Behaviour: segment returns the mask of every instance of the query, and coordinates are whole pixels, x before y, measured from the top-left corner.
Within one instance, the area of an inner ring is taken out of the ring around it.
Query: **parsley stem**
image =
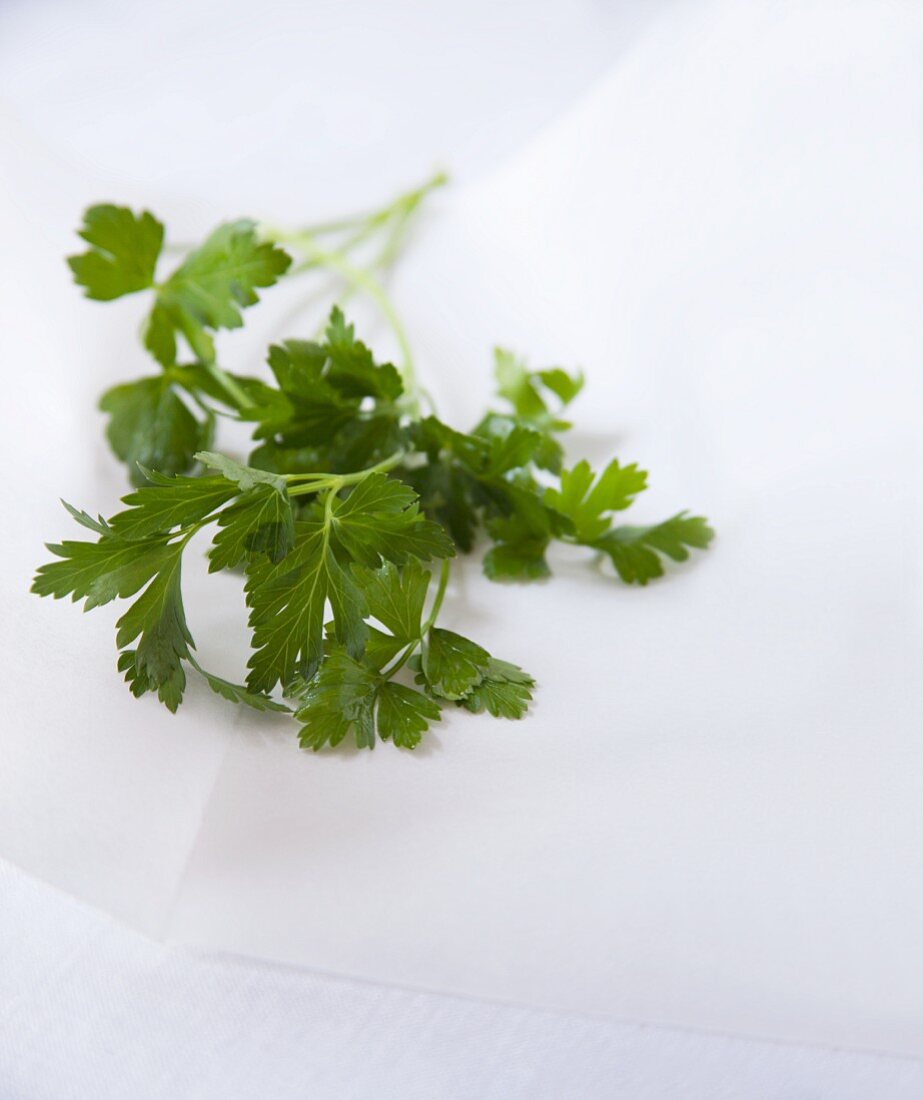
[[[399,669],[403,667],[416,650],[422,638],[417,638],[412,641],[400,654],[393,664],[380,672],[380,680],[385,681],[390,680]]]
[[[421,638],[426,635],[437,619],[443,603],[451,568],[450,559],[446,558],[441,563],[440,577],[436,594],[432,608],[421,630]]]
[[[420,635],[411,642],[400,654],[392,665],[381,673],[382,680],[390,680],[398,670],[403,667],[416,650],[435,622],[441,609],[450,573],[450,559],[443,559],[441,565],[440,578],[434,602],[429,615],[421,627]]]
[[[347,284],[345,292],[339,296],[343,302],[357,290],[366,293],[386,319],[398,343],[405,394],[402,404],[411,417],[419,419],[421,401],[433,408],[432,398],[417,380],[409,341],[399,317],[383,285],[372,272],[385,270],[391,265],[403,242],[411,216],[428,194],[448,181],[446,173],[440,170],[419,186],[402,194],[385,206],[366,214],[317,224],[290,232],[264,223],[261,231],[268,240],[296,246],[304,255],[302,261],[290,270],[290,275],[324,267],[341,276]],[[351,259],[352,252],[387,226],[387,236],[378,254],[366,263],[358,264]],[[334,244],[324,244],[317,238],[342,235]]]
[[[415,408],[417,386],[411,350],[405,330],[390,299],[379,281],[367,270],[354,266],[342,252],[323,249],[309,234],[299,234],[292,239],[313,260],[339,274],[354,287],[365,292],[378,308],[390,326],[399,346],[402,361],[400,371],[412,403]]]
[[[241,410],[253,407],[254,403],[243,389],[236,381],[214,362],[204,362],[203,365],[208,372],[228,395],[236,406]]]
[[[396,213],[408,214],[433,190],[445,185],[448,181],[448,175],[443,171],[438,169],[427,181],[415,188],[402,194],[388,204],[373,211],[303,227],[296,232],[314,237],[341,232],[357,227],[375,229],[389,220]]]
[[[296,496],[319,492],[330,487],[335,492],[348,485],[356,484],[372,474],[386,472],[400,463],[405,456],[405,452],[397,451],[377,464],[359,471],[345,474],[313,473],[309,472],[285,475],[287,482],[297,481],[306,483],[296,485],[288,489],[289,496]]]

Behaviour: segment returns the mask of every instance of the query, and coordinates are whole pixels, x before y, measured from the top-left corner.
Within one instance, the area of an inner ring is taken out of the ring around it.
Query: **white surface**
[[[537,1100],[630,1098],[636,1100],[727,1100],[808,1097],[819,1100],[917,1100],[923,1090],[923,1064],[909,1060],[669,1030],[425,994],[214,957],[154,944],[0,863],[0,1094],[6,1100],[174,1100],[180,1097],[201,1100],[296,1100]]]
[[[178,198],[297,224],[367,204],[430,173],[434,161],[447,162],[457,179],[468,179],[505,158],[604,71],[672,0],[527,0],[432,3],[427,0],[306,0],[157,0],[152,4],[128,0],[7,0],[0,9],[0,94],[18,118],[70,160],[137,201],[150,203],[161,188]]]
[[[686,5],[648,32],[587,102],[495,175],[444,200],[402,272],[397,291],[426,375],[447,417],[464,422],[488,394],[488,347],[498,339],[544,361],[582,362],[590,378],[573,447],[651,465],[650,516],[689,506],[713,516],[721,534],[716,548],[680,576],[638,593],[616,587],[567,560],[542,592],[489,586],[471,566],[449,596],[449,623],[536,672],[543,687],[534,716],[513,727],[452,715],[424,754],[299,756],[290,741],[195,694],[176,720],[130,699],[115,679],[105,611],[89,620],[21,594],[39,539],[60,533],[57,494],[106,510],[120,485],[89,418],[73,417],[107,381],[144,368],[142,356],[122,357],[135,318],[83,305],[68,286],[58,257],[76,207],[108,186],[164,210],[145,191],[143,150],[162,148],[173,109],[153,116],[146,143],[122,145],[117,124],[101,123],[108,152],[80,168],[40,110],[18,104],[5,147],[22,149],[4,180],[4,239],[17,264],[4,264],[4,362],[16,363],[17,417],[3,458],[24,476],[5,492],[19,515],[3,583],[15,727],[4,742],[0,853],[144,928],[215,947],[410,985],[642,1019],[921,1054],[920,853],[920,319],[920,9],[901,4]],[[258,165],[209,198],[209,169],[192,169],[183,163],[156,180],[181,225],[239,211],[237,200],[266,183]],[[216,648],[235,612],[204,604],[193,579],[194,620],[202,649]],[[273,178],[272,201],[300,213],[301,181]],[[59,140],[58,152],[37,151],[26,122]],[[139,180],[111,171],[123,149]],[[66,467],[48,456],[48,420]],[[39,654],[57,673],[50,699]],[[227,343],[230,366],[251,349]]]
[[[923,1054],[923,891],[920,886],[923,695],[920,609],[912,598],[919,575],[921,275],[919,19],[869,19],[867,7],[841,13],[832,39],[824,6],[700,8],[658,26],[580,108],[499,173],[463,195],[427,233],[397,279],[441,408],[464,424],[486,397],[492,339],[552,361],[582,362],[589,378],[576,441],[651,468],[653,488],[637,510],[652,518],[689,506],[713,517],[720,532],[714,550],[662,584],[630,591],[562,556],[556,578],[540,590],[490,585],[473,565],[450,590],[445,623],[533,671],[541,687],[534,715],[511,728],[450,714],[425,753],[294,758],[283,735],[238,738],[223,764],[168,927],[174,936],[225,949],[412,985],[625,1017]]]

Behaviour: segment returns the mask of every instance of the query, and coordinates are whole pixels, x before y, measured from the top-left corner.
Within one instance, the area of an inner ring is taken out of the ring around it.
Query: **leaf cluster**
[[[597,474],[585,459],[566,469],[560,436],[571,425],[561,416],[583,387],[583,377],[560,369],[530,371],[507,351],[495,351],[495,372],[499,393],[512,407],[506,412],[489,412],[469,434],[460,433],[431,416],[416,425],[415,443],[427,461],[406,470],[404,476],[419,492],[423,509],[447,528],[461,551],[471,552],[481,531],[492,542],[483,559],[483,571],[492,580],[528,581],[549,577],[548,549],[554,541],[585,547],[610,560],[622,581],[642,585],[664,574],[663,558],[685,562],[691,549],[705,549],[714,535],[704,518],[682,512],[656,524],[644,526],[614,525],[615,516],[629,507],[647,487],[647,473],[633,464],[623,465],[615,458]]]
[[[86,610],[120,599],[128,603],[116,626],[117,664],[134,695],[153,693],[173,712],[181,704],[190,670],[225,699],[261,710],[293,712],[302,746],[317,749],[351,738],[369,749],[379,740],[412,750],[448,705],[505,719],[524,716],[535,684],[526,672],[438,622],[448,584],[451,558],[484,546],[483,571],[492,581],[532,581],[549,576],[552,543],[581,547],[612,566],[623,583],[644,585],[710,542],[713,533],[704,518],[681,512],[656,524],[624,525],[616,520],[647,488],[647,472],[615,459],[598,472],[584,460],[568,466],[563,445],[570,407],[583,389],[583,376],[557,368],[533,371],[506,349],[494,352],[498,404],[467,432],[419,411],[419,395],[394,363],[379,362],[336,306],[321,336],[271,345],[264,378],[228,374],[217,365],[214,333],[242,325],[242,311],[286,272],[291,258],[244,219],[220,226],[163,278],[156,278],[164,247],[164,226],[150,214],[112,205],[88,209],[80,233],[89,249],[67,261],[87,297],[103,301],[144,292],[150,296],[141,340],[159,365],[159,373],[115,386],[102,396],[109,443],[136,485],[107,520],[66,505],[72,517],[92,537],[49,545],[55,559],[39,567],[32,589],[39,595],[83,600]],[[252,651],[244,684],[225,680],[200,665],[182,601],[182,564],[192,540],[207,531],[209,571],[244,570]],[[231,416],[250,426],[254,446],[245,463],[212,449],[218,415]],[[418,200],[395,208],[405,217]]]

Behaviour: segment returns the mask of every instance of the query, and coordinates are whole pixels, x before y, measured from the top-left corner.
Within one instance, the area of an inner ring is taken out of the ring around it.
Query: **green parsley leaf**
[[[115,532],[113,519],[96,543],[69,541],[48,548],[62,560],[43,565],[38,570],[32,586],[34,592],[59,598],[70,594],[73,601],[84,598],[86,611],[119,597],[128,598],[143,590],[117,623],[117,645],[122,651],[138,638],[130,663],[123,656],[119,664],[136,695],[153,689],[172,712],[181,702],[186,680],[182,665],[194,643],[186,625],[180,588],[182,542],[169,542],[166,534],[127,540]]]
[[[562,407],[569,405],[583,389],[585,379],[581,371],[572,374],[561,368],[549,368],[532,373],[533,385],[537,382],[556,395],[560,402]]]
[[[431,580],[429,572],[413,561],[400,568],[387,561],[380,569],[374,570],[363,567],[353,567],[353,574],[362,589],[366,601],[368,614],[388,629],[389,633],[369,625],[365,646],[364,661],[379,672],[405,650],[409,652],[422,641],[423,629],[422,620],[427,591]],[[334,637],[333,624],[328,624],[327,637]]]
[[[489,579],[498,581],[503,580],[529,581],[543,579],[551,574],[545,555],[550,539],[549,531],[531,525],[520,512],[508,517],[499,517],[489,522],[489,530],[496,543],[485,555],[483,562],[484,573]]]
[[[373,626],[368,626],[363,659],[367,665],[379,672],[398,657],[409,643],[405,640],[382,631]],[[333,636],[331,629],[328,636]]]
[[[491,657],[484,672],[483,678],[457,703],[475,714],[486,710],[495,718],[519,719],[523,717],[532,698],[531,690],[534,686],[534,679],[517,666]]]
[[[555,423],[555,416],[550,409],[547,394],[551,392],[557,399],[560,410],[567,406],[581,392],[584,382],[582,372],[572,375],[560,368],[537,371],[529,371],[523,362],[509,351],[501,348],[494,348],[495,374],[498,393],[510,403],[518,417],[528,422],[546,427]],[[566,427],[565,423],[557,422],[557,428]]]
[[[41,596],[52,595],[55,599],[70,595],[74,602],[85,598],[85,611],[119,598],[126,598],[136,593],[160,571],[170,565],[175,550],[160,537],[128,541],[105,535],[96,542],[66,540],[60,544],[48,544],[48,549],[62,560],[44,564],[37,571],[31,590]]]
[[[338,561],[330,544],[329,522],[316,508],[309,519],[297,523],[294,549],[276,565],[261,559],[250,561],[246,588],[254,650],[249,663],[248,688],[255,691],[270,691],[278,681],[287,686],[298,676],[307,680],[312,677],[323,655],[323,629],[325,606],[329,598],[333,611],[336,640],[355,658],[361,658],[367,630],[364,620],[366,608],[362,592],[347,568]]]
[[[123,497],[121,501],[129,507],[111,518],[108,525],[110,532],[124,539],[133,540],[171,531],[178,527],[182,528],[198,522],[236,496],[238,491],[236,486],[222,478],[212,477],[195,478],[178,476],[168,477],[150,472],[150,483]]]
[[[527,431],[531,433],[528,437],[520,436],[520,442],[524,447],[524,460],[519,466],[524,466],[531,462],[537,467],[557,474],[560,470],[563,458],[563,448],[550,429],[546,430],[531,426],[515,418],[491,412],[485,415],[472,434],[483,438],[500,440],[505,439],[517,428],[522,432]]]
[[[570,531],[570,523],[545,505],[537,485],[508,487],[503,504],[506,512],[489,520],[487,524],[488,531],[495,544],[485,555],[483,566],[485,574],[492,580],[530,581],[547,577],[551,572],[544,555],[552,537]]]
[[[496,347],[494,351],[494,371],[498,394],[506,399],[512,406],[517,416],[530,420],[537,420],[547,415],[547,407],[535,384],[535,381],[523,362],[507,349]]]
[[[129,208],[105,204],[91,207],[85,212],[83,226],[78,233],[91,247],[87,252],[69,257],[67,261],[77,283],[84,288],[86,297],[94,300],[109,301],[153,286],[155,267],[163,245],[164,226],[146,211],[136,216]]]
[[[141,595],[117,622],[117,644],[121,650],[139,638],[133,658],[132,689],[139,693],[143,690],[156,690],[159,698],[171,712],[175,712],[181,702],[186,683],[183,661],[189,656],[189,650],[194,644],[186,624],[180,586],[182,546],[170,547],[171,553],[164,565]]]
[[[300,705],[295,716],[302,724],[299,736],[302,747],[317,751],[326,745],[337,746],[352,731],[358,748],[374,748],[376,733],[384,741],[390,740],[398,747],[414,749],[431,723],[440,719],[440,709],[437,703],[410,687],[382,679],[375,670],[351,657],[341,649],[336,648],[324,657],[316,676],[299,691]]]
[[[586,461],[580,461],[571,471],[563,470],[560,476],[560,489],[547,488],[545,495],[546,503],[573,522],[577,539],[581,542],[591,544],[609,529],[610,523],[609,513],[628,508],[636,495],[646,489],[647,474],[634,464],[622,467],[615,458],[597,478]]]
[[[218,518],[218,529],[209,552],[209,572],[234,568],[241,562],[261,553],[265,554],[274,565],[278,563],[293,549],[295,538],[295,523],[292,505],[287,493],[267,484],[257,484],[241,496],[237,501],[221,512]]]
[[[426,597],[431,579],[430,573],[413,561],[400,569],[391,562],[386,562],[379,570],[357,569],[355,574],[363,590],[369,613],[386,627],[400,644],[398,649],[421,637],[421,624]]]
[[[261,444],[248,455],[248,466],[269,472],[286,475],[303,473],[309,470],[313,472],[331,472],[326,465],[326,448],[312,447],[287,447],[272,441]]]
[[[377,723],[378,734],[384,742],[390,740],[397,746],[412,749],[417,746],[431,723],[441,719],[440,706],[417,690],[395,682],[389,681],[382,684],[378,692]]]
[[[153,483],[123,498],[129,507],[107,521],[93,521],[87,514],[66,506],[77,522],[100,533],[98,542],[70,542],[48,547],[63,560],[40,566],[32,587],[38,595],[71,596],[74,601],[85,597],[87,610],[118,597],[127,598],[143,590],[117,623],[117,644],[121,652],[118,666],[136,697],[153,690],[171,711],[177,710],[187,684],[183,663],[190,662],[205,678],[213,690],[231,700],[262,710],[287,710],[266,696],[215,676],[200,667],[191,654],[194,644],[186,623],[181,592],[181,558],[188,536],[205,517],[237,495],[237,487],[221,478],[168,478],[152,473]],[[259,489],[280,498],[277,492],[262,485]],[[186,537],[174,541],[179,532]]]
[[[452,701],[462,698],[483,679],[490,659],[489,653],[474,642],[454,632],[439,628],[432,628],[422,651],[421,670],[427,686],[436,695]]]
[[[205,465],[213,469],[219,470],[223,478],[239,486],[243,492],[260,485],[266,485],[283,494],[286,490],[287,482],[282,476],[249,466],[241,464],[222,454],[205,451],[196,454],[196,458]]]
[[[415,424],[415,448],[425,453],[432,459],[437,458],[441,453],[445,453],[457,459],[471,471],[478,473],[486,467],[490,450],[489,440],[479,436],[468,434],[458,431],[431,414]]]
[[[288,269],[292,260],[280,247],[258,240],[255,222],[243,219],[218,226],[200,247],[192,252],[159,288],[144,334],[144,345],[164,367],[174,365],[177,355],[176,336],[181,334],[197,359],[209,364],[215,360],[214,342],[209,330],[238,328],[244,323],[240,310],[259,301],[256,289],[272,286]]]
[[[560,368],[529,372],[522,362],[509,352],[498,348],[495,352],[495,372],[499,394],[511,404],[518,421],[539,431],[543,440],[533,454],[534,465],[557,474],[561,470],[563,450],[554,433],[563,431],[570,427],[569,423],[558,416],[583,388],[583,376],[579,373],[572,375]],[[491,421],[506,419],[491,413],[487,415],[478,430],[491,430]]]
[[[277,437],[279,442],[288,447],[327,444],[336,434],[358,414],[361,398],[343,395],[327,378],[325,372],[328,365],[328,356],[325,347],[309,341],[289,340],[270,348],[269,365],[279,384],[283,400],[265,404],[247,414],[259,422],[256,432],[257,438]]]
[[[606,533],[593,544],[610,558],[620,578],[626,583],[637,583],[643,586],[650,580],[662,576],[664,572],[660,554],[679,562],[689,558],[689,548],[706,549],[715,534],[703,517],[691,516],[683,512],[659,524],[645,527],[620,526]]]
[[[543,436],[533,429],[517,424],[503,421],[496,421],[495,426],[502,424],[507,430],[495,431],[489,437],[489,449],[486,463],[480,472],[484,477],[495,478],[510,471],[523,468],[532,462],[543,443]]]
[[[441,447],[448,451],[479,478],[495,479],[511,471],[528,465],[543,442],[541,433],[508,418],[498,417],[492,419],[481,433],[464,434],[430,416],[420,423],[422,448],[436,455]]]
[[[368,347],[355,339],[353,327],[346,324],[342,312],[334,308],[327,329],[327,343],[291,339],[270,348],[269,363],[280,388],[274,401],[261,400],[244,415],[255,422],[255,438],[267,441],[250,461],[275,470],[297,472],[307,458],[313,470],[350,473],[385,459],[407,447],[398,399],[403,392],[403,382],[392,364],[376,364]]]
[[[353,419],[339,431],[324,452],[324,467],[335,473],[346,473],[371,466],[401,452],[408,451],[408,434],[402,425],[394,407],[384,412],[370,411]]]
[[[384,560],[402,564],[413,558],[424,560],[453,553],[452,544],[439,526],[420,516],[413,491],[381,474],[370,474],[356,485],[345,500],[332,494],[311,509],[308,518],[296,524],[296,547],[278,565],[251,561],[247,591],[255,652],[250,661],[251,674],[248,683],[252,690],[270,690],[278,680],[287,685],[297,675],[310,679],[323,654],[323,620],[326,600],[332,605],[336,641],[359,660],[367,636],[365,596],[347,565],[353,562],[376,568]]]
[[[326,332],[327,343],[325,349],[328,360],[327,376],[333,386],[346,397],[370,397],[391,401],[396,400],[403,392],[403,383],[397,369],[390,363],[377,365],[369,348],[363,343],[355,339],[354,326],[346,323],[342,310],[335,306],[331,312]]]
[[[520,718],[525,712],[532,697],[533,678],[516,665],[492,657],[486,650],[467,639],[450,631],[435,628],[429,632],[428,645],[424,647],[421,659],[413,664],[418,669],[417,682],[424,684],[429,692],[437,697],[453,701],[476,714],[486,710],[495,717]]]
[[[94,520],[89,514],[82,510],[79,510],[62,499],[61,503],[78,524],[102,536],[107,536],[112,534],[111,528],[105,519],[100,515]]]
[[[296,717],[302,724],[299,739],[302,747],[318,750],[326,744],[337,746],[352,729],[359,747],[373,747],[375,739],[374,711],[379,679],[374,671],[341,650],[336,650],[326,656],[317,674],[307,685],[302,695]]]
[[[474,498],[477,490],[477,483],[468,472],[449,460],[430,457],[424,465],[402,470],[401,476],[419,495],[422,509],[426,514],[440,523],[448,531],[457,547],[464,553],[470,553],[474,545],[474,539],[479,523],[478,509]]]
[[[196,452],[208,446],[213,438],[214,418],[197,419],[177,394],[166,375],[114,386],[104,393],[99,403],[100,410],[110,415],[105,434],[116,456],[128,465],[130,478],[136,485],[143,485],[148,481],[139,466],[166,474],[179,474],[188,471],[194,464]]]
[[[455,550],[441,526],[426,519],[420,513],[416,495],[407,485],[377,472],[366,477],[353,488],[345,500],[335,498],[331,510],[332,534],[337,543],[353,561],[376,568],[384,559],[401,565],[412,559],[427,560],[452,556]]]
[[[431,416],[419,422],[412,443],[427,455],[427,464],[403,471],[401,476],[419,492],[423,510],[447,528],[457,546],[466,553],[472,549],[475,531],[485,517],[490,530],[492,519],[509,519],[517,512],[523,513],[514,524],[491,529],[492,537],[508,545],[488,555],[487,574],[498,579],[545,575],[546,568],[541,564],[552,526],[547,515],[557,514],[543,504],[540,489],[527,469],[546,445],[546,436],[507,418],[491,415],[470,435],[458,432]]]

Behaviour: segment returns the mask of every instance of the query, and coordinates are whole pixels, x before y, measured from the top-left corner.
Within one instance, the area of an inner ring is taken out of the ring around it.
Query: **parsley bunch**
[[[488,542],[482,568],[491,580],[530,581],[550,575],[546,553],[553,540],[586,548],[594,558],[608,559],[623,582],[644,585],[664,573],[664,558],[682,561],[713,537],[704,518],[681,513],[651,526],[618,525],[616,519],[648,485],[646,472],[614,459],[598,473],[584,460],[568,467],[561,444],[566,409],[583,387],[583,377],[557,368],[533,371],[507,350],[494,352],[499,405],[465,433],[422,410],[428,398],[416,381],[408,341],[377,274],[394,260],[414,210],[444,178],[440,175],[376,212],[285,234],[244,219],[221,225],[159,278],[165,258],[164,226],[152,214],[106,204],[87,209],[80,234],[89,249],[67,261],[88,298],[104,301],[141,293],[148,303],[141,339],[160,372],[110,388],[101,399],[110,444],[135,486],[108,520],[64,505],[93,538],[48,546],[57,559],[37,569],[35,593],[85,601],[85,610],[122,598],[130,603],[117,624],[118,667],[136,697],[151,691],[173,712],[182,700],[190,668],[226,699],[265,711],[295,712],[303,747],[335,746],[351,734],[359,747],[373,747],[377,738],[413,749],[447,703],[499,717],[521,718],[529,705],[534,681],[525,671],[438,623],[453,557]],[[290,339],[269,348],[271,380],[229,373],[218,365],[213,334],[243,325],[243,311],[283,277],[319,269],[342,280],[341,303],[356,291],[369,295],[392,327],[401,353],[399,365],[378,361],[336,305],[316,339]],[[244,570],[253,651],[243,685],[220,678],[200,665],[184,611],[181,582],[183,555],[194,535],[212,528],[208,570]],[[213,450],[216,425],[222,416],[250,425],[255,446],[245,465]]]

